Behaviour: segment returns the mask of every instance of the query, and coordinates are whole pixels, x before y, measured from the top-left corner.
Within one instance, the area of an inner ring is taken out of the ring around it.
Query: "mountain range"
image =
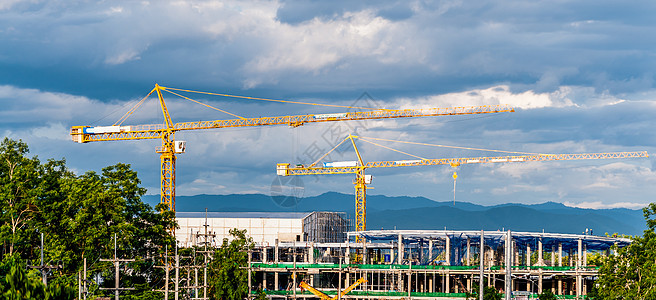
[[[596,235],[600,235],[616,233],[630,235],[641,235],[646,226],[642,211],[623,208],[607,209],[585,209],[566,206],[560,203],[552,202],[531,205],[515,203],[487,206],[466,202],[440,202],[422,197],[367,195],[367,229],[429,229],[437,230],[446,228],[457,230],[504,230],[582,234],[589,228]],[[176,211],[187,212],[217,211],[230,212],[296,212],[329,211],[345,212],[350,219],[354,220],[354,195],[329,192],[317,196],[298,198],[252,194],[176,196]],[[159,195],[145,195],[143,200],[152,205],[159,203]]]

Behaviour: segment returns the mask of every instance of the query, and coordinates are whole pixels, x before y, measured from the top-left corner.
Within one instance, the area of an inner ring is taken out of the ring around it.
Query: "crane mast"
[[[161,147],[156,148],[156,152],[160,154],[161,202],[166,204],[170,210],[175,211],[175,200],[176,154],[184,153],[185,143],[175,140],[175,133],[181,131],[227,128],[285,125],[296,127],[309,123],[335,122],[377,119],[407,118],[437,116],[486,114],[490,113],[513,112],[512,106],[504,105],[472,106],[443,108],[409,109],[372,109],[363,111],[323,114],[312,114],[250,118],[240,117],[233,119],[173,123],[161,91],[165,91],[177,95],[172,90],[224,96],[232,96],[228,95],[177,89],[156,85],[142,101],[156,92],[164,118],[164,124],[121,125],[122,121],[110,126],[72,126],[70,133],[73,141],[79,143],[110,141],[156,139],[161,139]],[[126,115],[127,117],[134,111],[130,110]],[[274,102],[289,102],[280,100]],[[238,98],[252,98],[239,96]],[[270,99],[257,99],[261,100],[272,100]]]

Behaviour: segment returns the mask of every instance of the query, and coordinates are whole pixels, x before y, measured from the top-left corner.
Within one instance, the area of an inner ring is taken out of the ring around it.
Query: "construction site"
[[[556,233],[470,230],[367,230],[366,197],[368,186],[373,181],[368,169],[411,167],[446,166],[453,168],[454,200],[458,166],[470,164],[496,164],[544,161],[646,158],[646,151],[632,152],[547,154],[478,149],[469,149],[511,153],[506,156],[475,156],[444,158],[426,158],[384,146],[379,143],[400,143],[439,147],[445,146],[349,135],[311,164],[291,163],[278,163],[275,170],[278,176],[354,174],[355,204],[354,221],[349,220],[344,212],[321,211],[284,213],[252,212],[178,212],[176,218],[180,227],[175,233],[179,247],[218,246],[225,239],[230,239],[230,230],[235,228],[245,230],[256,246],[248,252],[249,292],[263,291],[270,299],[306,298],[311,299],[462,299],[476,292],[480,297],[484,286],[492,287],[510,299],[530,299],[547,289],[564,299],[583,299],[591,291],[598,272],[598,266],[588,265],[587,255],[612,255],[613,246],[624,247],[630,243],[630,239]],[[176,131],[274,125],[300,126],[306,123],[497,113],[515,111],[512,107],[504,105],[467,107],[395,110],[366,108],[362,111],[334,114],[316,114],[276,117],[242,118],[224,120],[172,123],[161,92],[179,93],[193,91],[157,86],[133,109],[111,127],[74,126],[71,130],[72,139],[79,143],[122,140],[161,139],[161,146],[157,150],[161,159],[161,202],[175,212],[175,189],[176,155],[185,152],[186,142],[175,140]],[[157,94],[165,120],[164,124],[123,126],[122,122],[151,94]],[[356,140],[411,156],[412,160],[365,161],[356,144]],[[356,159],[351,161],[324,161],[334,150],[344,143],[352,144]],[[198,288],[207,288],[206,284],[199,283],[197,274],[194,285],[187,277],[188,289],[195,288],[198,300]],[[176,279],[175,291],[177,296],[179,279]],[[207,92],[196,92],[208,95],[217,95]],[[257,98],[266,101],[282,101]]]
[[[463,299],[476,290],[483,277],[483,285],[493,287],[502,293],[511,290],[511,299],[528,299],[548,289],[561,299],[582,299],[592,290],[599,266],[587,265],[588,255],[612,255],[612,246],[623,247],[630,243],[629,239],[598,236],[534,232],[429,230],[406,230],[344,231],[350,227],[338,212],[314,212],[294,214],[269,213],[247,216],[241,213],[223,214],[219,217],[210,213],[205,217],[198,213],[193,226],[183,228],[191,235],[178,234],[178,244],[188,243],[190,236],[204,237],[204,229],[216,240],[222,240],[226,222],[234,224],[287,223],[290,230],[282,231],[273,225],[258,232],[254,226],[252,237],[267,236],[275,239],[261,239],[249,253],[248,271],[252,274],[249,285],[251,292],[262,290],[272,299],[304,298],[303,299]],[[237,228],[249,229],[248,225]],[[342,232],[347,239],[341,239]]]

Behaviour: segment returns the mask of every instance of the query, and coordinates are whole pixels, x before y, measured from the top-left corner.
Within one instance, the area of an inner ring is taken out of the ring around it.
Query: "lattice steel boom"
[[[169,90],[181,91],[178,89],[163,87],[156,84],[154,88],[148,95],[157,94],[164,118],[164,124],[136,125],[124,126],[118,125],[94,127],[90,126],[72,126],[70,133],[73,141],[80,143],[107,141],[136,140],[149,139],[161,139],[162,146],[156,150],[160,153],[161,163],[161,202],[167,204],[170,210],[175,211],[175,194],[176,154],[185,152],[175,141],[175,133],[179,131],[257,126],[286,125],[296,127],[308,123],[333,122],[359,120],[436,116],[481,114],[507,112],[514,112],[513,107],[506,105],[476,106],[445,108],[411,109],[398,110],[388,109],[378,109],[366,111],[325,114],[312,114],[285,116],[250,118],[239,117],[235,119],[173,123],[170,116],[161,92]]]
[[[546,154],[482,157],[454,158],[428,159],[388,161],[377,161],[364,163],[356,146],[353,140],[353,135],[346,138],[351,140],[359,161],[350,162],[350,165],[314,167],[313,165],[309,166],[298,165],[293,167],[288,163],[281,163],[277,164],[277,174],[281,176],[314,175],[343,174],[357,174],[354,181],[355,189],[355,197],[356,207],[355,211],[356,221],[356,231],[366,231],[366,192],[367,186],[371,181],[371,175],[365,175],[365,170],[371,168],[383,168],[419,166],[448,165],[454,167],[467,164],[498,163],[505,163],[539,161],[580,160],[605,159],[640,158],[647,158],[649,154],[645,151],[627,152],[593,153],[569,154]]]

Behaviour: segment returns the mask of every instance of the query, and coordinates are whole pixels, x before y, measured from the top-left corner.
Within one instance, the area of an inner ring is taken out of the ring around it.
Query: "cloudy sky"
[[[516,107],[515,113],[308,125],[298,128],[278,127],[218,130],[179,133],[175,138],[187,141],[187,152],[178,158],[177,195],[251,193],[270,194],[277,162],[308,163],[350,132],[363,136],[434,144],[533,153],[569,153],[656,150],[656,74],[656,2],[650,1],[292,1],[74,1],[0,0],[0,129],[5,137],[27,141],[33,154],[43,159],[63,157],[77,174],[121,162],[133,165],[151,195],[159,192],[159,158],[155,151],[158,140],[77,144],[69,140],[70,125],[111,126],[157,83],[164,86],[239,95],[333,104],[391,108],[442,107],[506,103]],[[455,199],[486,205],[511,202],[534,203],[553,201],[581,207],[642,207],[656,195],[656,166],[654,158],[623,160],[496,164],[459,167]],[[371,170],[374,180],[370,194],[423,196],[440,201],[453,200],[452,167],[424,167]],[[345,110],[185,94],[192,98],[244,117],[340,112]],[[234,118],[165,93],[174,122]],[[500,155],[494,152],[387,143],[383,145],[428,158]],[[352,175],[303,178],[305,196],[331,191],[353,193]],[[123,125],[163,123],[156,98],[149,99]],[[411,157],[362,143],[364,160],[399,160]],[[353,160],[355,155],[346,148],[339,148],[330,160]]]

